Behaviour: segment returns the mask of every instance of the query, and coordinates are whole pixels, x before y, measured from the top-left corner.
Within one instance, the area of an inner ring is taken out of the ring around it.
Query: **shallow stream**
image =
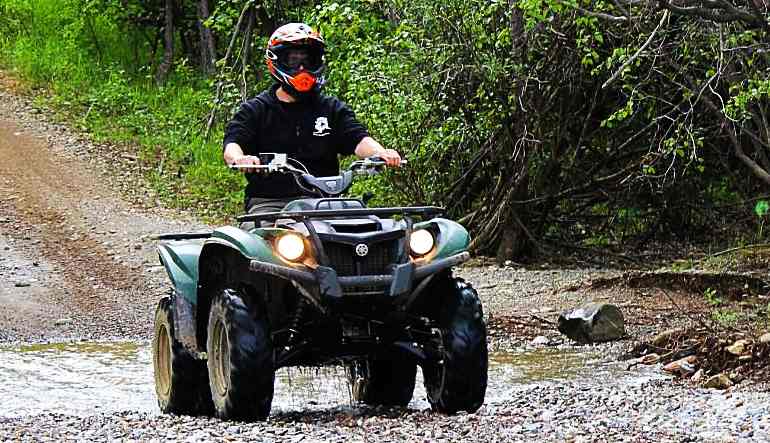
[[[0,348],[0,398],[5,399],[0,405],[0,416],[25,416],[45,412],[64,413],[84,416],[102,412],[133,411],[159,413],[154,392],[150,344],[145,343],[125,342],[71,343],[28,345]],[[514,353],[494,353],[490,355],[489,379],[486,404],[498,403],[515,396],[517,391],[532,385],[579,379],[589,385],[605,382],[610,379],[615,383],[637,385],[654,378],[663,378],[657,371],[643,370],[624,371],[624,363],[604,361],[598,353],[590,348],[580,349],[541,348]],[[285,368],[277,372],[273,412],[327,409],[352,404],[344,372],[341,368]],[[429,408],[419,372],[411,408],[417,409]]]

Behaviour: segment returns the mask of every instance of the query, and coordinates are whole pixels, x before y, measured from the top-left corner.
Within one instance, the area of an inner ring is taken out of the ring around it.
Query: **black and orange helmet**
[[[308,25],[303,23],[290,23],[277,28],[269,39],[265,53],[265,59],[269,72],[283,87],[290,94],[295,97],[319,92],[325,81],[323,74],[325,68],[324,61],[325,42],[318,32]]]

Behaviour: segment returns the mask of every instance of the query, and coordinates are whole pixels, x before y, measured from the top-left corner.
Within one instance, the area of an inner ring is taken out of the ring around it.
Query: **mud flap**
[[[331,268],[322,266],[318,266],[315,271],[318,281],[320,294],[325,298],[328,297],[329,299],[338,300],[342,298],[342,289],[335,270]]]
[[[390,296],[395,297],[405,293],[411,290],[414,274],[415,264],[410,262],[396,266],[393,274],[393,278],[390,289]]]
[[[174,324],[175,339],[179,341],[184,346],[190,350],[198,350],[195,331],[195,313],[193,305],[184,297],[176,293],[171,296],[173,307],[172,312]]]

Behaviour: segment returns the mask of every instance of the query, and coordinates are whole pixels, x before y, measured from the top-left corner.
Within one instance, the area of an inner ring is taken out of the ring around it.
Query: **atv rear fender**
[[[193,242],[183,241],[177,242],[168,242],[161,243],[158,247],[158,252],[160,260],[166,271],[177,294],[187,299],[190,303],[195,304],[197,296],[196,291],[198,279],[198,260],[201,252],[202,244]]]

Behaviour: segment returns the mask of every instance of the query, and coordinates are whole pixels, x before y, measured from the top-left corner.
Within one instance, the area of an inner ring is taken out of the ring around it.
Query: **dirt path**
[[[163,271],[158,265],[153,242],[148,241],[148,236],[155,233],[187,229],[191,223],[175,220],[157,210],[152,211],[122,197],[114,182],[107,179],[106,171],[120,177],[120,171],[107,171],[108,156],[101,152],[102,165],[91,157],[87,160],[77,153],[91,146],[64,128],[48,123],[14,95],[0,94],[0,340],[25,340],[75,337],[80,338],[149,337],[147,325],[157,299],[164,291]],[[143,193],[145,206],[151,197]]]

